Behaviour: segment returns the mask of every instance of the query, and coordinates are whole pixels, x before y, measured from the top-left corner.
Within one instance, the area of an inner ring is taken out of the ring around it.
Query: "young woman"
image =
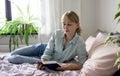
[[[83,64],[86,60],[87,59],[87,55],[85,43],[81,36],[80,37],[81,31],[79,20],[79,18],[77,14],[73,11],[68,11],[64,13],[61,19],[62,25],[63,28],[58,30],[53,34],[48,43],[49,44],[42,44],[42,43],[30,46],[25,47],[23,48],[17,49],[11,53],[11,56],[7,56],[3,59],[6,60],[10,61],[9,62],[18,64],[26,62],[29,63],[33,64],[40,60],[43,61],[56,61],[62,63],[64,63],[64,65],[60,65],[62,66],[56,69],[59,70],[63,70],[61,71],[68,70],[80,70]],[[78,57],[78,62],[71,62],[77,55]],[[40,64],[38,64],[37,67],[38,69],[42,69],[42,65]]]

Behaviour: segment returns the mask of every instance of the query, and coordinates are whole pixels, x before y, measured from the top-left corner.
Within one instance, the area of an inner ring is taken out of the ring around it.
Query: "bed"
[[[104,45],[104,41],[106,37],[107,36],[102,33],[97,33],[99,34],[95,37],[91,36],[86,40],[86,46],[88,54],[88,58],[85,63],[84,63],[82,68],[81,70],[71,71],[70,70],[64,71],[53,71],[48,69],[44,70],[40,70],[36,69],[36,64],[33,65],[28,63],[18,64],[20,65],[13,64],[6,61],[0,60],[0,76],[111,76],[118,70],[116,65],[114,65],[116,58],[116,53],[119,52],[120,52],[120,47],[115,46],[111,43],[106,46]]]
[[[62,72],[58,71],[60,72],[49,70],[50,69],[42,70],[37,70],[35,66],[36,66],[36,64],[32,65],[27,63],[20,64],[18,65],[9,63],[9,62],[4,61],[0,60],[0,76],[79,76],[79,71],[63,71],[65,72],[60,71]]]

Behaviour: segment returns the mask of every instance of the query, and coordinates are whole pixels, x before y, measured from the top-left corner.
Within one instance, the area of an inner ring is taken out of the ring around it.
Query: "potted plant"
[[[118,32],[114,33],[111,33],[107,38],[105,41],[105,44],[107,44],[111,42],[116,45],[119,46],[120,46],[120,33]],[[114,20],[117,20],[117,24],[119,24],[120,22],[120,2],[118,5],[118,11],[115,15]],[[116,64],[119,70],[120,68],[120,53],[117,53],[116,57],[117,55],[117,58],[115,62],[115,66]]]
[[[18,47],[19,47],[19,42],[20,42],[24,41],[26,45],[29,45],[29,36],[31,36],[33,34],[38,34],[38,27],[36,25],[37,21],[39,21],[39,19],[30,14],[29,5],[29,3],[28,3],[26,11],[26,15],[27,15],[26,17],[20,7],[13,2],[12,2],[16,7],[18,10],[20,14],[19,17],[18,17],[15,19],[11,21],[7,21],[6,19],[4,26],[0,29],[0,34],[3,35],[10,35],[9,42],[9,50],[11,51]],[[12,49],[12,44],[14,46]],[[25,17],[27,18],[24,18]]]

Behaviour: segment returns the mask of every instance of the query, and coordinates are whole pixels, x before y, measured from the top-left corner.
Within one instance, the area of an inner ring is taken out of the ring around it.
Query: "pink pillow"
[[[99,32],[96,37],[93,44],[89,50],[89,54],[88,57],[91,57],[92,53],[94,52],[96,47],[102,44],[104,44],[104,42],[107,36],[104,34],[100,32]]]
[[[85,42],[86,46],[86,49],[89,54],[89,51],[91,48],[95,40],[95,37],[91,36],[89,36]]]
[[[81,73],[85,76],[111,76],[117,71],[117,67],[118,66],[114,65],[116,58],[116,53],[119,52],[120,52],[120,47],[115,46],[114,44],[110,44],[106,46],[104,45],[104,41],[106,36],[105,36],[101,33],[99,33],[96,38],[96,41],[95,39],[93,46],[92,44],[91,51],[90,49],[91,54],[84,64],[82,70],[81,68]]]

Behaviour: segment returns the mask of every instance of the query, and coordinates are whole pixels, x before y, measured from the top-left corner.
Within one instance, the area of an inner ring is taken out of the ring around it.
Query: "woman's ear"
[[[78,28],[80,28],[80,23],[77,24]]]

